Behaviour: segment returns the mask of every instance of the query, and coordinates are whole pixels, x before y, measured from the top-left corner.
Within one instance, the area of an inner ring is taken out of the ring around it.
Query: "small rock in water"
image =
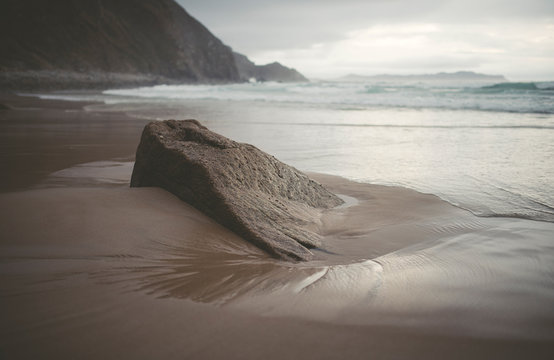
[[[281,162],[251,145],[238,143],[211,131],[195,120],[169,120],[149,123],[145,128],[137,151],[131,182],[131,187],[150,186],[159,186],[195,207],[249,241],[273,255],[283,259],[306,260],[313,256],[309,249],[320,245],[320,236],[311,230],[318,218],[320,209],[330,208],[342,204],[342,200],[299,171]]]

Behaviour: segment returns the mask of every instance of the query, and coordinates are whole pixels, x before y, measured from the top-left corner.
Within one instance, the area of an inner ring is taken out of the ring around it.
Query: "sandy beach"
[[[276,260],[169,193],[157,188],[129,188],[129,181],[140,134],[147,121],[118,112],[83,111],[84,103],[46,100],[3,93],[0,102],[9,108],[0,112],[1,157],[0,198],[0,318],[0,358],[163,359],[285,359],[436,359],[550,359],[554,354],[554,322],[552,276],[554,223],[511,218],[481,218],[430,195],[403,188],[364,184],[329,175],[313,173],[308,174],[345,200],[346,204],[320,213],[317,232],[323,236],[323,247],[314,250],[315,260],[295,263]]]
[[[0,162],[4,170],[0,182],[0,192],[25,188],[36,183],[52,172],[66,168],[76,164],[107,159],[123,159],[132,160],[142,129],[148,121],[128,117],[123,114],[105,113],[94,113],[82,111],[83,107],[87,103],[79,102],[51,101],[38,101],[35,97],[1,94],[0,103],[9,106],[10,110],[3,111],[1,115],[1,155]]]

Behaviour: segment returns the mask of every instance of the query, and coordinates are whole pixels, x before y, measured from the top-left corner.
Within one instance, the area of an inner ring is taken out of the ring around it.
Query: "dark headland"
[[[143,85],[186,83],[224,83],[245,81],[253,77],[259,80],[284,81],[308,81],[296,71],[277,64],[256,66],[243,55],[235,53],[173,0],[142,1],[138,0],[102,1],[59,0],[52,2],[36,0],[5,0],[0,3],[0,39],[3,47],[0,56],[0,90],[100,89],[112,87],[129,87]]]

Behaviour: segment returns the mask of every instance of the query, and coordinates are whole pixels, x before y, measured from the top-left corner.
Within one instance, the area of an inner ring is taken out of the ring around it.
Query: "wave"
[[[82,101],[99,101],[110,104],[142,102],[146,99],[151,102],[210,101],[228,101],[274,103],[302,104],[359,110],[370,108],[428,109],[541,114],[554,114],[554,82],[502,83],[479,87],[463,86],[431,86],[427,84],[362,84],[319,82],[300,84],[270,83],[215,85],[163,85],[130,89],[105,90],[102,95],[64,94],[44,94],[39,97],[46,99],[52,99]]]
[[[507,82],[505,83],[500,83],[492,85],[486,86],[481,87],[480,89],[489,90],[503,90],[501,91],[508,90],[539,90],[536,83],[532,82]]]
[[[546,91],[554,91],[554,82],[504,82],[506,83],[501,83],[485,86],[480,87],[479,90],[505,92],[513,92]]]
[[[504,83],[481,87],[469,87],[465,84],[442,86],[422,84],[350,83],[314,82],[301,84],[279,83],[212,85],[165,85],[132,89],[105,90],[104,94],[111,97],[110,101],[128,101],[132,98],[173,101],[204,100],[244,101],[303,104],[326,106],[369,107],[462,110],[525,113],[550,114],[554,113],[554,95],[549,91],[539,91],[549,85],[530,83]]]

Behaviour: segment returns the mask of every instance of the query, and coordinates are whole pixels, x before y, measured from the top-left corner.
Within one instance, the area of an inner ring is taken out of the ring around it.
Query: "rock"
[[[282,65],[280,63],[276,62],[264,65],[257,65],[248,59],[245,55],[235,52],[233,52],[234,57],[240,77],[242,81],[248,81],[253,78],[259,81],[293,82],[308,82],[309,80],[296,70]]]
[[[249,241],[280,259],[307,260],[313,255],[308,248],[318,247],[321,238],[313,230],[321,211],[341,204],[342,200],[299,171],[281,162],[251,145],[238,143],[211,131],[195,120],[168,120],[146,124],[137,152],[131,182],[131,187],[148,186],[157,186],[165,189],[190,204]]]

